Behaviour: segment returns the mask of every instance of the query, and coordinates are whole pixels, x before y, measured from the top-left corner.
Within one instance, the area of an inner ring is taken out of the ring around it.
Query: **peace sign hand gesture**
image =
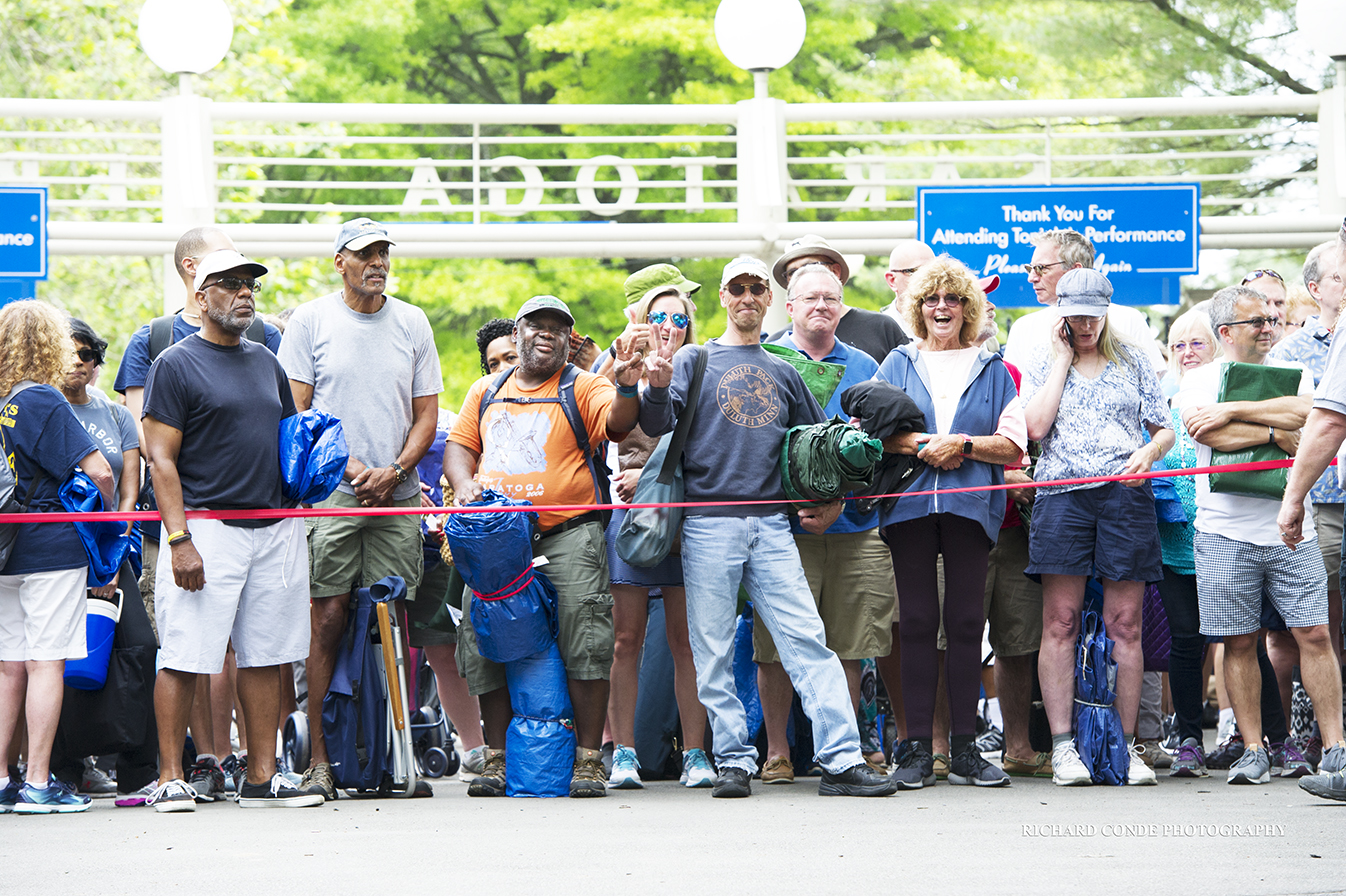
[[[672,360],[675,350],[672,342],[659,341],[655,352],[646,359],[645,366],[651,387],[660,388],[665,388],[670,385],[673,371]]]

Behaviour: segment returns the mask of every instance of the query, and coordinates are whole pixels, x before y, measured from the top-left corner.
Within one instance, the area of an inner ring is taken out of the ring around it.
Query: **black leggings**
[[[950,735],[975,735],[977,705],[981,687],[981,644],[985,624],[984,597],[990,543],[980,523],[954,514],[942,513],[890,525],[886,530],[896,577],[899,603],[902,689],[909,738],[930,738],[932,734],[938,672],[937,643],[940,615],[936,562],[939,554],[944,554],[945,589],[944,622],[948,644],[945,659],[950,710]]]

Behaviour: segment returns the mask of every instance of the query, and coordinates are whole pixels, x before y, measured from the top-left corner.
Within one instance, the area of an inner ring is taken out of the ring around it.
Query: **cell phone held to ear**
[[[1073,332],[1068,319],[1063,318],[1062,320],[1064,332],[1067,341],[1073,344]]]

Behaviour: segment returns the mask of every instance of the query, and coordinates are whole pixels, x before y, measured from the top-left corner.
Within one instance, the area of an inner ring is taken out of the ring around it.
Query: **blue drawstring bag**
[[[576,742],[566,672],[558,647],[553,641],[546,649],[532,656],[507,663],[505,667],[506,679],[514,714],[506,734],[506,794],[511,797],[567,797],[574,768]]]
[[[340,420],[326,412],[310,409],[282,419],[279,425],[278,439],[282,480],[282,492],[285,498],[300,503],[312,504],[327,499],[339,485],[349,460],[349,453]]]
[[[470,605],[471,620],[480,655],[494,662],[507,663],[535,655],[555,643],[558,632],[556,588],[544,574],[530,565],[521,576],[518,584],[498,596],[487,596],[473,592]]]
[[[101,521],[75,521],[73,525],[84,547],[89,560],[87,583],[89,587],[101,587],[113,581],[117,576],[123,563],[131,549],[131,536],[126,533],[126,522],[113,520]],[[77,468],[57,490],[60,500],[66,512],[101,513],[105,511],[102,494],[89,476]]]
[[[1075,740],[1081,760],[1091,774],[1093,782],[1120,785],[1127,782],[1130,761],[1127,742],[1115,704],[1116,695],[1117,665],[1112,656],[1114,642],[1108,637],[1101,614],[1087,609],[1082,615],[1081,628],[1076,648]]]
[[[532,563],[532,533],[537,521],[537,513],[532,511],[449,513],[444,529],[457,569],[473,592],[489,594],[505,591]],[[473,507],[532,507],[531,502],[514,500],[488,488],[483,493],[481,500],[467,506]]]
[[[444,528],[456,567],[471,590],[470,615],[480,654],[493,662],[506,663],[539,653],[555,640],[557,629],[555,588],[545,575],[533,568],[532,533],[538,514],[532,510],[450,514]],[[532,507],[531,502],[514,500],[487,489],[480,500],[469,507]]]

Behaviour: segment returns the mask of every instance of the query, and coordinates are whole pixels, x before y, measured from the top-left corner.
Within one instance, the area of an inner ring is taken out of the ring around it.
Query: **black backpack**
[[[482,395],[479,406],[479,423],[489,405],[495,403],[538,404],[559,403],[570,426],[576,442],[587,462],[593,483],[596,503],[610,504],[610,484],[607,475],[600,475],[598,463],[602,461],[601,455],[591,445],[574,393],[574,383],[580,371],[573,364],[567,363],[563,369],[558,386],[558,398],[498,398],[494,397],[517,368],[512,367],[502,373]],[[605,531],[611,518],[611,510],[600,511],[603,526]]]

